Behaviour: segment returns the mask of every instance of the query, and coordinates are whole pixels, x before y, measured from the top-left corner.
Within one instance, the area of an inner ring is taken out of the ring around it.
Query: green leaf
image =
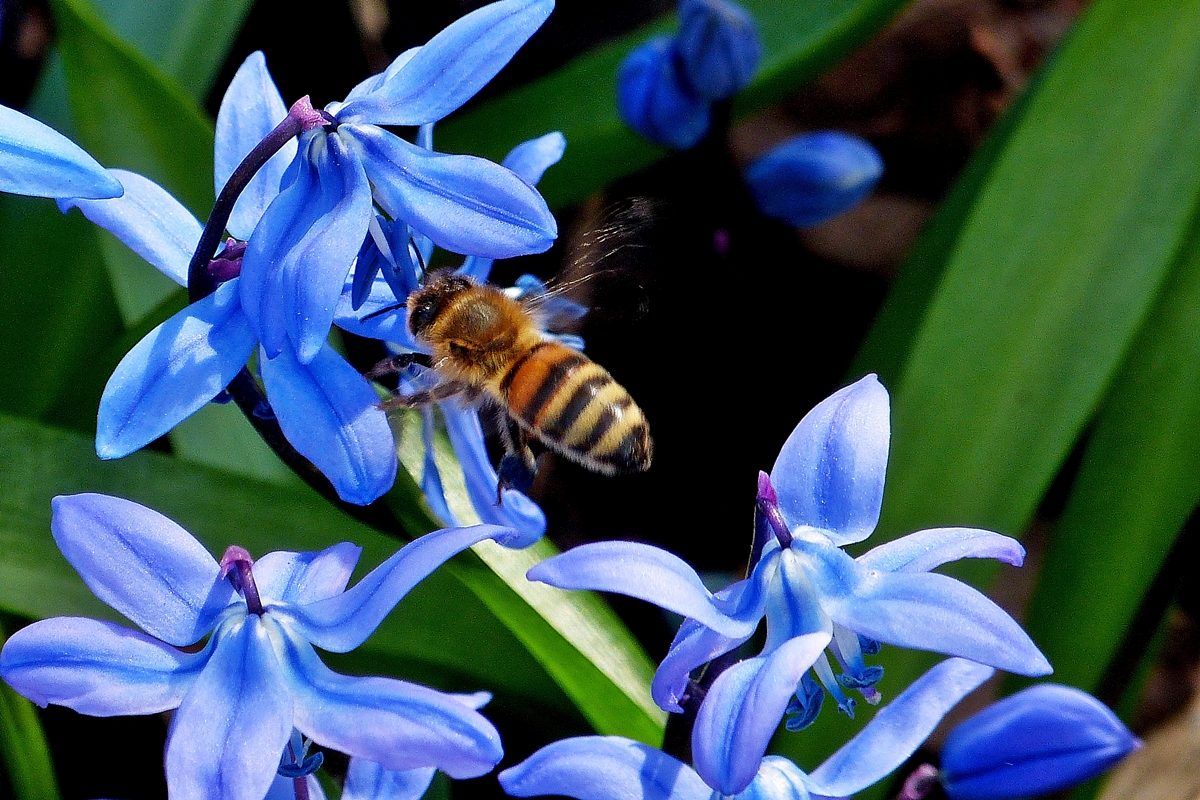
[[[1200,239],[1193,237],[1140,333],[1099,414],[1066,508],[1054,529],[1043,561],[1027,627],[1055,667],[1055,680],[1094,691],[1156,573],[1191,512],[1200,502],[1200,313]]]
[[[5,684],[0,681],[0,757],[7,772],[15,800],[57,800],[59,793],[49,749],[35,707]],[[4,634],[0,630],[0,645],[5,640]]]
[[[464,554],[425,580],[402,602],[364,646],[349,654],[327,658],[331,665],[347,671],[395,674],[457,692],[487,689],[496,693],[495,707],[558,732],[578,732],[591,719],[601,732],[653,740],[661,734],[661,716],[653,715],[626,685],[634,682],[643,696],[651,665],[626,635],[606,628],[619,625],[595,610],[595,600],[573,593],[558,593],[545,617],[535,588],[530,602],[487,564],[496,564],[510,582],[523,581],[524,564],[545,551],[493,553],[482,547],[479,554]],[[344,516],[306,488],[266,484],[145,451],[114,462],[97,462],[89,439],[6,417],[0,417],[0,520],[0,609],[32,617],[68,614],[117,618],[115,613],[96,600],[58,552],[49,533],[51,496],[91,490],[119,495],[145,504],[175,519],[217,553],[235,542],[258,554],[277,549],[316,550],[340,541],[352,541],[364,548],[359,574],[391,556],[398,543]],[[594,663],[576,641],[588,637],[593,649],[615,647],[622,650]],[[611,665],[623,664],[636,675],[606,674]]]
[[[626,53],[653,35],[674,29],[674,16],[646,26],[578,57],[550,75],[465,111],[438,125],[437,139],[439,150],[480,154],[499,161],[514,145],[557,129],[566,135],[568,146],[563,160],[539,182],[539,189],[552,206],[578,202],[623,176],[645,168],[669,152],[647,142],[625,127],[617,116],[615,75]],[[866,40],[906,4],[905,0],[825,0],[819,3],[799,3],[792,0],[744,0],[743,5],[759,20],[763,41],[763,63],[753,84],[739,95],[734,114],[742,116],[781,99],[834,64],[841,57]]]

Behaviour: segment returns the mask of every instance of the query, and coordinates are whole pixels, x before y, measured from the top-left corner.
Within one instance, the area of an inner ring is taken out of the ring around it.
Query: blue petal
[[[109,173],[121,182],[125,192],[120,198],[92,200],[75,198],[58,201],[58,206],[64,213],[71,208],[79,208],[87,219],[113,234],[137,254],[181,286],[187,286],[189,264],[200,238],[202,226],[183,205],[156,183],[135,173],[114,169]]]
[[[767,620],[767,640],[764,647],[764,653],[770,652],[787,640],[810,633],[823,632],[832,635],[832,627],[829,617],[823,612],[819,594],[810,579],[806,568],[809,564],[790,548],[785,548],[775,557],[779,563],[777,579],[773,580],[768,592],[765,612]],[[764,560],[770,556],[769,551]]]
[[[582,545],[535,565],[526,573],[529,580],[544,582],[561,589],[607,591],[638,598],[697,621],[725,636],[736,638],[750,636],[762,615],[733,608],[712,595],[692,568],[679,558],[659,548],[640,543],[611,541]]]
[[[790,547],[811,561],[807,568],[817,589],[822,608],[835,622],[852,631],[884,643],[966,657],[1013,673],[1036,676],[1051,673],[1051,666],[1018,624],[1004,611],[978,591],[954,579],[935,573],[890,573],[866,569],[836,547],[797,540]]]
[[[385,770],[380,764],[361,758],[354,758],[350,760],[341,800],[420,800],[431,783],[436,771],[433,767],[398,771]]]
[[[832,797],[852,795],[879,781],[903,764],[932,732],[944,716],[962,699],[994,674],[992,668],[965,659],[953,658],[939,663],[914,682],[886,706],[879,710],[867,726],[809,775],[807,781],[809,790],[815,794]]]
[[[502,161],[502,165],[529,183],[536,185],[546,170],[561,160],[567,144],[565,136],[560,132],[555,131],[522,143],[513,148]]]
[[[477,409],[465,408],[453,400],[440,404],[445,420],[449,437],[462,467],[467,491],[476,512],[483,522],[515,528],[521,535],[506,544],[510,547],[525,548],[542,538],[546,528],[545,515],[537,505],[525,495],[515,490],[504,490],[499,506],[496,501],[498,477],[487,455]]]
[[[338,595],[344,591],[363,549],[347,541],[332,546],[318,553],[304,552],[275,551],[267,554],[254,563],[253,570],[257,587],[264,600],[279,600],[292,603],[303,604],[314,602]]]
[[[308,364],[302,364],[286,344],[277,358],[260,358],[260,366],[267,393],[284,435],[300,454],[311,461],[330,481],[343,501],[362,505],[372,502],[391,488],[396,474],[397,460],[392,432],[374,389],[342,356],[326,344]]]
[[[486,538],[502,541],[514,535],[513,530],[491,525],[479,525],[471,527],[442,529],[425,535],[405,546],[345,593],[321,601],[287,609],[286,613],[306,639],[321,648],[335,652],[346,652],[360,645],[407,592],[451,557]]]
[[[972,528],[938,528],[924,530],[898,538],[872,549],[857,559],[860,564],[868,568],[889,572],[928,572],[943,564],[964,558],[993,558],[1015,566],[1021,566],[1024,560],[1025,550],[1016,540],[990,531]]]
[[[254,349],[255,336],[240,306],[238,278],[221,285],[213,294],[183,309],[144,337],[122,360],[107,383],[100,402],[97,426],[96,450],[101,459],[121,458],[162,436],[214,398],[238,374]]]
[[[399,69],[366,92],[345,103],[336,113],[340,122],[359,121],[382,125],[421,125],[439,120],[458,108],[492,79],[547,18],[554,6],[553,0],[503,0],[485,6],[461,18],[443,30],[422,47]]]
[[[736,796],[737,800],[809,800],[810,796],[806,784],[807,775],[788,759],[777,756],[769,756],[764,758],[757,774],[748,787]]]
[[[695,93],[709,100],[722,100],[730,98],[750,84],[761,58],[761,43],[755,19],[738,4],[724,0],[683,0],[679,7],[679,33],[676,47],[683,73]]]
[[[1104,704],[1076,688],[1053,684],[1040,684],[999,701],[956,727],[948,736],[942,750],[942,779],[948,795],[956,800],[993,800],[1048,794],[1098,776],[1141,744]]]
[[[882,500],[890,434],[888,393],[873,374],[831,395],[806,415],[786,441],[769,476],[778,495],[781,511],[791,526],[805,525],[820,529],[838,546],[861,541],[869,536],[877,523]]]
[[[415,231],[429,237],[435,244],[453,252],[501,259],[548,250],[557,235],[557,224],[546,203],[534,187],[509,170],[485,159],[464,155],[451,155],[426,151],[374,126],[350,125],[340,129],[360,143],[379,204],[391,217],[405,220]]]
[[[406,309],[403,302],[397,300],[388,283],[382,276],[376,276],[372,283],[370,292],[358,310],[354,309],[352,301],[352,281],[348,281],[339,300],[334,320],[338,327],[356,335],[395,343],[410,351],[420,350],[407,328]]]
[[[89,716],[120,716],[158,713],[177,707],[208,657],[207,652],[188,654],[139,632],[109,622],[73,617],[58,617],[34,623],[16,632],[8,639],[0,656],[0,674],[6,682],[21,694],[44,708],[49,703],[62,705]]]
[[[563,795],[581,800],[706,800],[712,792],[691,768],[657,749],[622,737],[585,736],[557,741],[540,749],[523,762],[500,773],[497,779],[510,796],[527,797],[546,795]]]
[[[419,51],[421,47],[412,47],[399,54],[389,65],[385,71],[370,76],[354,86],[346,96],[343,101],[330,103],[326,107],[327,112],[336,116],[350,102],[367,96],[375,92],[385,82],[394,77]]]
[[[288,110],[267,68],[264,55],[256,50],[242,63],[225,93],[217,116],[214,149],[214,168],[215,190],[218,196],[239,164],[287,115]],[[297,152],[297,142],[293,139],[287,142],[255,175],[239,196],[226,227],[231,236],[246,241],[267,207],[278,193],[283,174]]]
[[[693,758],[697,771],[707,784],[723,794],[734,795],[745,789],[755,777],[770,741],[802,677],[831,640],[828,634],[817,633],[795,638],[783,644],[769,656],[753,658],[740,662],[722,673],[711,686],[698,712],[692,735]]]
[[[268,633],[272,623],[257,615],[249,615],[220,630],[212,656],[173,717],[167,743],[165,760],[168,792],[172,800],[262,800],[273,782],[280,757],[292,731],[292,700]]]
[[[264,800],[295,800],[295,779],[285,778],[277,774]],[[309,794],[309,800],[326,800],[326,796],[320,784],[315,775],[309,775],[306,779],[307,787]]]
[[[100,494],[80,494],[53,498],[52,532],[58,547],[97,597],[157,638],[177,646],[192,645],[211,629],[218,614],[235,599],[231,584],[220,579],[218,563],[192,535],[164,515],[131,501]]]
[[[631,51],[620,66],[617,78],[617,108],[620,117],[629,127],[650,141],[678,149],[688,149],[699,143],[709,129],[711,115],[709,102],[696,95],[679,72],[673,40],[665,35],[653,38]]]
[[[17,194],[53,198],[77,197],[90,198],[105,198],[120,197],[122,190],[120,183],[111,176],[84,150],[50,127],[13,109],[0,105],[0,191]]]
[[[288,682],[296,700],[295,727],[321,745],[378,763],[390,771],[435,767],[458,779],[475,777],[490,772],[503,755],[498,732],[484,717],[453,696],[411,683],[380,677],[349,677],[332,672],[320,660],[309,644],[287,634],[280,634]]]

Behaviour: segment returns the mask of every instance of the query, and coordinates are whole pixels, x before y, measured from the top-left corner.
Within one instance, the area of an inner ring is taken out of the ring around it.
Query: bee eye
[[[431,302],[425,302],[419,304],[414,308],[409,320],[409,326],[411,334],[418,335],[432,323],[435,311],[435,304]]]

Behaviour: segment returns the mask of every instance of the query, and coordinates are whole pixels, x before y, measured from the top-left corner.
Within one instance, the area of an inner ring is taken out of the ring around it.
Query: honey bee
[[[496,288],[453,273],[434,272],[407,298],[407,326],[415,340],[431,349],[431,354],[402,354],[380,364],[369,375],[376,376],[418,363],[433,370],[438,382],[430,389],[385,401],[385,407],[417,407],[456,396],[471,402],[482,400],[503,412],[502,433],[507,454],[500,468],[501,487],[526,488],[536,468],[529,442],[532,436],[549,449],[605,476],[646,471],[651,464],[652,442],[645,417],[628,392],[602,367],[572,348],[544,336],[534,311]]]

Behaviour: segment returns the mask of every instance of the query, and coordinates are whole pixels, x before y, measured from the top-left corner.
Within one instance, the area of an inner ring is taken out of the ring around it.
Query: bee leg
[[[413,364],[427,368],[431,366],[431,360],[429,355],[421,353],[402,353],[381,361],[364,375],[369,379],[375,379],[399,373],[409,366]]]
[[[526,492],[532,483],[536,472],[536,463],[534,455],[528,444],[528,435],[507,415],[501,428],[506,454],[501,460],[498,471],[497,505],[500,505],[502,494],[505,489],[514,489],[521,492]]]
[[[408,395],[396,395],[383,401],[381,405],[384,410],[390,410],[398,408],[420,408],[425,407],[435,402],[445,400],[455,396],[463,396],[469,399],[477,397],[479,392],[461,383],[453,381],[438,384],[429,390],[418,391]]]

